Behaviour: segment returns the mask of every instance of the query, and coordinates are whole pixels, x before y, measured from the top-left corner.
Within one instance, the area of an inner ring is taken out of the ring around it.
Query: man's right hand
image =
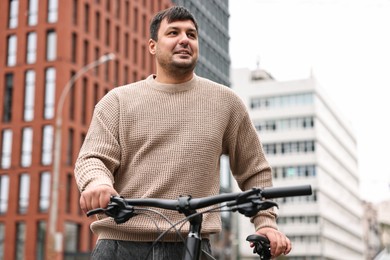
[[[115,189],[114,190],[111,186],[105,185],[100,185],[85,190],[81,193],[80,202],[80,206],[84,213],[88,212],[90,210],[98,208],[106,208],[108,204],[110,201],[110,197],[113,196],[118,195],[118,194]]]

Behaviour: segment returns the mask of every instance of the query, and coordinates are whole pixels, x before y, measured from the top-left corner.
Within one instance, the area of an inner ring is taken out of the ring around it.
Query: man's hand
[[[80,206],[84,213],[88,212],[90,210],[98,208],[103,208],[107,207],[108,204],[111,196],[118,195],[118,193],[111,186],[105,185],[100,185],[86,190],[81,193],[80,202]]]
[[[292,248],[290,240],[282,233],[279,231],[275,229],[271,228],[260,228],[256,233],[260,235],[266,236],[269,239],[271,248],[271,254],[273,258],[277,257],[282,254],[286,255],[290,252]]]

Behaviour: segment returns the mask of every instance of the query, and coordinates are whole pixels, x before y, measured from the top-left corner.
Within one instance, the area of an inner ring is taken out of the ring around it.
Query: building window
[[[83,59],[84,65],[87,65],[89,60],[89,44],[88,40],[84,40],[83,48],[84,48],[83,52],[84,56],[83,54]]]
[[[51,177],[50,172],[42,172],[40,178],[40,186],[39,205],[39,211],[42,212],[47,212],[50,204],[50,197],[51,181]]]
[[[257,131],[266,132],[272,132],[290,130],[297,130],[313,128],[314,126],[314,119],[311,115],[306,117],[299,117],[285,118],[274,120],[258,120],[254,121],[254,125]]]
[[[72,20],[74,25],[77,25],[78,17],[78,0],[73,0],[73,7]]]
[[[16,28],[18,25],[18,15],[19,1],[17,0],[10,0],[9,3],[9,15],[8,24],[8,28],[13,29],[11,28]]]
[[[71,50],[72,62],[75,63],[77,62],[77,35],[76,33],[72,33],[71,46]]]
[[[15,35],[10,35],[7,40],[8,47],[7,52],[7,66],[11,67],[16,65],[17,59],[17,36]]]
[[[79,250],[80,227],[78,224],[69,222],[66,222],[65,225],[65,241],[64,249],[65,253],[75,253],[79,251],[78,248]]]
[[[119,61],[117,60],[115,60],[114,65],[114,84],[116,87],[119,83]]]
[[[30,182],[30,178],[29,174],[25,173],[23,174],[21,174],[19,180],[19,212],[20,214],[24,214],[27,213],[28,209],[29,202]]]
[[[25,127],[24,129],[23,127],[22,135],[21,162],[21,166],[23,167],[27,167],[31,166],[32,158],[33,131],[32,127]]]
[[[53,154],[52,156],[53,147],[54,133],[54,129],[52,125],[46,125],[43,127],[42,140],[42,144],[41,161],[42,165],[50,165],[52,162]]]
[[[48,4],[47,21],[50,23],[56,23],[58,19],[58,0],[48,0]]]
[[[6,213],[8,208],[9,190],[9,176],[5,175],[0,175],[0,215],[4,214]],[[2,241],[0,237],[0,245],[1,247],[1,243],[5,241],[4,240]],[[1,253],[1,249],[0,251]]]
[[[67,152],[66,155],[67,161],[66,159],[67,165],[72,165],[73,163],[73,157],[74,139],[74,131],[73,129],[69,129],[68,134]]]
[[[146,62],[147,56],[146,58],[147,50],[145,45],[142,45],[142,56],[141,63],[142,63],[141,65],[142,69],[146,69]]]
[[[82,87],[82,94],[81,115],[81,121],[85,126],[87,119],[87,107],[88,87],[88,81],[86,77],[84,77],[82,81],[83,86]]]
[[[9,169],[11,165],[12,144],[12,137],[13,133],[11,129],[4,129],[2,132],[2,151],[0,161],[1,159],[1,168],[4,169]]]
[[[29,0],[28,5],[28,24],[29,26],[33,26],[37,25],[38,21],[38,0]]]
[[[68,214],[69,213],[71,212],[72,198],[71,200],[73,180],[74,178],[73,174],[69,174],[71,173],[67,174],[66,194],[65,209],[65,210]]]
[[[307,153],[311,153],[315,151],[315,142],[311,140],[309,141],[294,141],[290,142],[274,143],[267,143],[263,144],[263,147],[266,154],[276,155],[277,154],[292,154]]]
[[[85,32],[89,32],[89,13],[90,7],[89,9],[89,4],[85,4],[84,7],[84,30]]]
[[[44,118],[46,119],[50,119],[54,118],[55,108],[54,110],[55,104],[55,90],[56,72],[55,68],[50,67],[52,68],[47,68],[45,72],[45,89],[44,110]]]
[[[76,94],[77,84],[79,83],[75,82],[74,81],[74,85],[71,89],[69,95],[69,116],[70,120],[74,121],[75,117],[75,111],[76,103],[75,105],[76,98]],[[70,79],[74,77],[76,73],[75,71],[71,71]]]
[[[98,60],[100,57],[100,51],[99,47],[95,47],[95,60]],[[94,74],[97,75],[99,75],[99,67],[101,66],[95,66],[94,70]]]
[[[1,221],[0,223],[0,258],[3,259],[4,259],[5,243],[5,223],[4,225]],[[1,206],[1,201],[0,204]],[[1,211],[0,212],[1,215]],[[0,209],[1,210],[1,207]]]
[[[116,12],[116,18],[119,19],[120,19],[121,9],[121,5],[120,7],[121,1],[122,0],[116,0],[116,9],[115,14]]]
[[[123,80],[123,85],[125,85],[129,83],[129,69],[127,65],[124,66],[124,71],[123,75],[124,73]]]
[[[127,33],[125,33],[124,40],[124,49],[125,57],[128,58],[129,56],[129,34]]]
[[[94,103],[93,104],[92,103],[93,107],[98,103],[99,99],[99,87],[98,83],[95,83],[94,86],[94,92],[93,99]]]
[[[13,78],[14,78],[12,73],[9,73],[5,75],[5,86],[3,100],[3,116],[2,121],[5,123],[10,122],[12,119],[12,110],[13,90]]]
[[[137,64],[138,62],[138,56],[137,58],[138,50],[138,40],[136,39],[134,39],[133,44],[133,60],[134,64]]]
[[[110,44],[110,20],[108,19],[106,19],[105,31],[106,35],[105,33],[106,37],[105,42],[106,46],[109,46]]]
[[[109,62],[106,62],[104,66],[105,66],[105,80],[108,81],[109,81]]]
[[[36,259],[45,259],[46,243],[46,239],[47,227],[46,222],[42,221],[39,221],[37,225],[37,235],[36,254]]]
[[[148,25],[146,15],[143,15],[142,18],[142,33],[143,37],[146,37],[147,31],[147,23]]]
[[[49,61],[54,61],[56,58],[57,40],[57,36],[55,31],[54,30],[50,30],[47,32],[46,41],[46,60]]]
[[[133,28],[133,29],[136,33],[138,30],[138,10],[136,7],[134,10]]]
[[[37,40],[37,36],[35,32],[31,32],[27,34],[27,41],[26,56],[26,60],[27,64],[32,64],[36,62],[36,58]]]
[[[100,14],[101,13],[97,12],[95,14],[95,35],[96,39],[100,39]]]
[[[312,93],[296,93],[298,94],[293,94],[280,96],[260,97],[256,97],[251,99],[251,103],[250,105],[251,109],[266,109],[280,107],[288,107],[293,106],[308,105],[313,104],[314,100],[314,94]]]
[[[25,249],[26,229],[26,224],[23,222],[17,222],[16,225],[16,229],[15,254],[15,260],[21,260],[25,259]]]
[[[115,49],[118,53],[119,52],[120,46],[120,30],[119,26],[116,26],[115,29]]]
[[[126,25],[129,25],[129,19],[130,5],[128,0],[126,0],[125,5],[125,21]]]

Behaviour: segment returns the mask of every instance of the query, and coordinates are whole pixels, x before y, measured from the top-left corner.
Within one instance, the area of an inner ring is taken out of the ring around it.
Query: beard
[[[178,54],[175,54],[171,56],[163,55],[159,55],[159,53],[157,53],[156,57],[157,59],[158,64],[159,63],[161,68],[162,68],[168,73],[172,75],[180,75],[188,73],[193,72],[196,66],[198,58],[193,56],[186,58],[180,58]]]

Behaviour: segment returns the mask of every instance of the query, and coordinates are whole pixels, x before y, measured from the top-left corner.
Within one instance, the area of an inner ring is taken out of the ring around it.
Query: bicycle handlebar
[[[229,202],[228,206],[242,205],[246,203],[251,202],[256,199],[268,199],[286,197],[308,195],[312,195],[312,190],[310,185],[302,185],[300,186],[278,187],[270,187],[262,189],[260,188],[254,188],[250,190],[242,192],[220,194],[213,196],[201,198],[191,198],[191,196],[178,197],[180,198],[175,200],[165,199],[148,198],[138,199],[127,199],[115,200],[112,202],[121,203],[126,203],[122,206],[146,206],[178,211],[183,210],[195,210],[210,206],[224,202]],[[101,213],[105,209],[97,209],[86,212],[88,217],[94,214]]]
[[[137,199],[127,199],[116,196],[111,197],[110,202],[106,208],[100,208],[88,211],[87,216],[100,213],[104,213],[108,216],[113,217],[116,223],[120,224],[125,222],[136,214],[134,206],[138,206],[155,207],[163,209],[174,210],[184,214],[188,217],[195,213],[197,209],[208,207],[220,203],[226,202],[226,206],[232,211],[238,211],[248,217],[252,217],[260,211],[276,206],[277,204],[266,199],[307,195],[312,195],[312,190],[310,185],[303,185],[299,186],[281,187],[255,188],[241,192],[220,194],[214,196],[199,198],[193,198],[190,196],[180,196],[177,200],[151,198]],[[254,244],[254,253],[257,253],[261,259],[270,259],[270,247],[268,238],[256,235],[251,235],[246,239]],[[198,252],[199,248],[199,242],[195,235],[188,238],[190,247],[196,249],[188,250],[192,252]],[[191,224],[195,231],[200,233],[202,218],[194,218]],[[194,259],[191,254],[186,255],[185,259]]]

